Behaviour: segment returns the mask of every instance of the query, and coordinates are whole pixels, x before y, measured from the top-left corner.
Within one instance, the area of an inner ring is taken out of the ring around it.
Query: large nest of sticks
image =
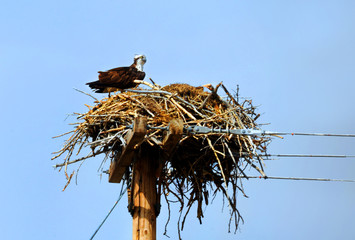
[[[126,143],[124,137],[132,126],[133,120],[138,116],[147,117],[148,131],[142,144],[160,151],[162,140],[171,120],[178,119],[183,121],[185,131],[174,151],[164,163],[160,180],[163,194],[169,206],[172,201],[181,203],[179,223],[179,232],[183,227],[186,217],[195,202],[197,206],[197,217],[201,222],[203,215],[203,206],[208,204],[219,191],[227,200],[231,213],[228,231],[233,221],[237,230],[239,222],[243,220],[237,208],[237,195],[238,191],[245,195],[241,179],[248,176],[244,169],[249,167],[253,168],[264,176],[262,159],[259,155],[264,154],[270,138],[262,136],[235,135],[227,133],[210,132],[206,133],[198,133],[191,131],[192,127],[200,126],[215,129],[258,129],[257,118],[261,115],[256,113],[251,100],[244,100],[240,102],[238,92],[231,94],[222,83],[205,91],[203,87],[195,87],[185,84],[173,84],[163,87],[143,82],[150,88],[131,89],[94,102],[95,106],[89,106],[88,112],[81,114],[76,113],[79,122],[73,131],[66,133],[71,135],[66,141],[63,148],[57,152],[53,159],[63,156],[63,162],[56,165],[60,170],[63,166],[69,183],[74,171],[71,175],[67,174],[68,165],[79,162],[83,163],[86,159],[102,154],[106,156],[100,166],[102,170],[107,169],[106,159],[111,159],[120,154]],[[73,154],[78,154],[87,146],[91,148],[88,154],[80,158],[72,159]],[[126,179],[132,176],[125,174]]]

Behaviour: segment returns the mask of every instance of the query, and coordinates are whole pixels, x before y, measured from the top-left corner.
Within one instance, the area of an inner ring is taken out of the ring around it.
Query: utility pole
[[[156,230],[157,200],[157,179],[155,175],[156,167],[155,161],[156,163],[155,155],[150,152],[142,152],[146,149],[143,148],[138,159],[134,164],[133,171],[133,179],[132,183],[133,189],[132,195],[133,205],[133,225],[132,240],[156,240]]]
[[[129,205],[129,210],[133,216],[132,240],[156,240],[156,219],[160,209],[160,185],[162,169],[166,161],[170,156],[181,138],[183,131],[183,124],[182,120],[172,119],[169,124],[169,129],[166,134],[161,143],[161,148],[151,147],[146,143],[142,143],[147,132],[147,119],[143,117],[136,117],[133,123],[133,129],[128,132],[125,137],[126,145],[123,149],[121,154],[113,159],[110,167],[109,176],[109,182],[114,183],[119,183],[129,166],[132,166],[132,178],[131,189],[128,193]]]

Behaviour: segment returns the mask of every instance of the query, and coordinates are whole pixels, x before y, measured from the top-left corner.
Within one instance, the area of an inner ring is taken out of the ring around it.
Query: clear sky
[[[161,85],[178,82],[199,85],[223,81],[228,88],[235,89],[239,83],[241,96],[252,98],[262,116],[258,123],[267,123],[265,130],[346,133],[355,133],[354,121],[355,37],[355,2],[338,0],[286,1],[242,1],[238,0],[212,1],[139,1],[104,0],[100,1],[39,1],[17,1],[1,0],[0,5],[0,47],[1,153],[0,239],[89,239],[118,196],[120,185],[108,183],[106,175],[101,177],[97,171],[101,158],[87,160],[78,176],[78,185],[72,183],[65,192],[60,192],[65,184],[65,176],[52,169],[51,153],[61,147],[64,139],[51,140],[51,137],[73,129],[68,124],[76,121],[75,117],[66,119],[66,114],[86,111],[84,104],[93,104],[91,99],[72,88],[89,91],[85,83],[97,79],[97,71],[130,64],[135,53],[144,53],[147,57],[145,73]],[[181,236],[186,239],[355,239],[355,183],[308,182],[273,180],[252,180],[243,182],[249,198],[239,197],[239,209],[245,221],[236,235],[227,233],[228,209],[222,210],[222,201],[219,197],[206,210],[202,226],[192,213]],[[266,173],[271,176],[308,177],[355,179],[355,159],[322,159],[304,158],[267,161]],[[355,156],[355,139],[308,137],[293,137],[273,140],[269,153],[349,154]],[[125,197],[94,239],[131,239],[131,218],[127,210],[127,201]],[[158,239],[169,239],[162,235],[167,214],[164,204],[158,220]],[[176,209],[169,227],[170,239],[177,239],[176,222],[178,215]]]

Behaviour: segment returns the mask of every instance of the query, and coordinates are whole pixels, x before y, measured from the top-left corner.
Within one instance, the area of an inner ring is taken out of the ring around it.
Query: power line
[[[263,157],[292,157],[290,158],[297,157],[302,157],[319,158],[355,158],[355,155],[338,155],[320,154],[258,154],[258,156]],[[251,154],[244,152],[240,153],[242,154],[237,153],[236,156],[248,156]]]
[[[248,178],[261,179],[269,179],[286,180],[297,180],[314,181],[329,181],[346,182],[355,182],[355,180],[338,179],[334,179],[318,178],[310,178],[292,177],[279,177],[265,176],[267,177],[259,176],[246,176],[248,177],[243,176],[239,176],[236,178],[245,178],[250,179]]]
[[[302,136],[323,136],[340,137],[355,137],[355,134],[341,134],[323,133],[301,133],[283,132],[278,132],[264,131],[264,135],[288,135],[297,136],[295,135]]]
[[[355,156],[353,155],[333,155],[315,154],[264,154],[266,155],[261,155],[263,156],[270,157],[268,156],[279,157],[308,157],[325,158],[355,158]]]
[[[344,134],[322,133],[311,133],[289,132],[285,132],[269,131],[258,129],[235,129],[211,128],[203,126],[193,125],[186,125],[188,126],[184,126],[184,130],[189,133],[201,134],[214,133],[222,133],[238,135],[261,136],[269,135],[270,136],[280,136],[284,135],[301,136],[319,136],[340,137],[355,137],[355,134]],[[152,129],[169,130],[169,127],[159,127],[147,126],[148,129]],[[133,128],[133,126],[129,124],[128,128]]]
[[[187,131],[197,133],[223,133],[239,135],[263,136],[266,135],[290,135],[311,136],[326,136],[347,137],[355,137],[355,134],[343,134],[321,133],[304,133],[282,132],[278,132],[268,131],[257,129],[232,129],[212,128],[201,126],[196,126],[198,125],[194,126],[187,127]]]
[[[91,237],[90,240],[92,240],[100,229],[107,219],[114,209],[125,193],[126,192],[126,188],[124,188],[124,183],[123,181],[121,189],[120,194],[117,200],[113,206],[104,219],[94,233]]]

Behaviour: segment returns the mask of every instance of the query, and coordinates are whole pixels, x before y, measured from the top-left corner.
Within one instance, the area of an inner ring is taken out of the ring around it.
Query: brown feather
[[[107,71],[99,71],[98,81],[90,82],[86,84],[98,93],[105,93],[135,87],[139,84],[134,83],[134,80],[143,80],[145,76],[145,73],[137,70],[135,63],[134,63],[129,67],[120,67],[111,69]]]

